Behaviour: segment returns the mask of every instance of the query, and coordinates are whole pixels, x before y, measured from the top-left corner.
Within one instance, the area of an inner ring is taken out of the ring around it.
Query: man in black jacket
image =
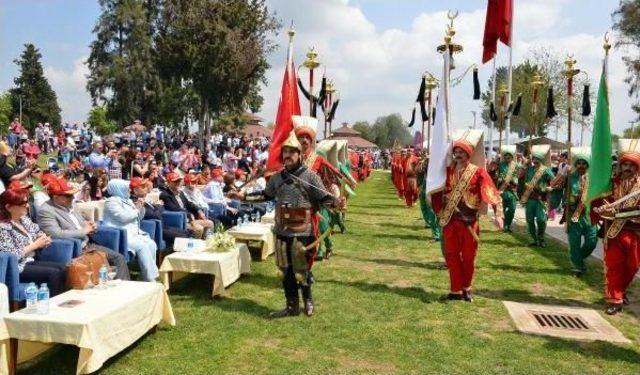
[[[166,189],[161,190],[160,199],[164,202],[164,206],[167,211],[184,212],[187,214],[188,222],[187,228],[193,233],[195,238],[204,238],[206,232],[210,231],[214,225],[213,221],[207,219],[205,213],[197,206],[188,200],[180,190],[183,180],[182,176],[175,172],[170,172],[166,177],[167,185]]]

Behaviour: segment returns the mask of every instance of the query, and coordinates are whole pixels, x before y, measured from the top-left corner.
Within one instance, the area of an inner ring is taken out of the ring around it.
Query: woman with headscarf
[[[107,189],[109,196],[106,200],[104,210],[104,225],[113,227],[122,228],[127,231],[127,236],[128,246],[127,251],[133,254],[136,258],[140,267],[142,279],[146,281],[153,281],[160,275],[156,263],[156,257],[157,247],[155,242],[144,232],[140,228],[140,221],[144,216],[145,212],[143,200],[138,200],[134,203],[130,198],[129,186],[129,182],[121,179],[116,179],[108,182]]]

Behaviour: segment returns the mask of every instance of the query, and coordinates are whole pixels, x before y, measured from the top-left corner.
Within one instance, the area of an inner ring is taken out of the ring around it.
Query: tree
[[[0,95],[0,133],[5,134],[7,133],[9,125],[13,118],[13,111],[11,101],[11,95],[8,93],[4,93]]]
[[[103,106],[95,106],[90,110],[87,122],[98,134],[103,135],[111,134],[117,131],[119,129],[114,122],[108,118],[108,113],[107,109]]]
[[[358,121],[353,124],[352,128],[360,133],[360,136],[365,139],[371,142],[375,142],[375,135],[371,126],[367,121]]]
[[[49,122],[55,128],[59,127],[61,123],[60,108],[57,101],[57,96],[44,76],[43,68],[40,60],[42,56],[37,48],[32,44],[25,44],[25,49],[19,59],[14,60],[14,63],[18,65],[20,70],[20,75],[13,80],[16,87],[10,90],[13,113],[19,113],[20,109],[20,100],[22,103],[22,121],[26,128],[33,129],[38,122]]]
[[[163,79],[174,79],[182,82],[194,92],[197,99],[197,106],[192,112],[197,113],[201,133],[209,135],[212,119],[222,114],[243,111],[248,108],[255,112],[262,106],[262,99],[259,93],[259,84],[265,82],[265,73],[268,68],[267,55],[273,50],[274,46],[269,37],[280,28],[280,24],[272,15],[267,8],[264,0],[223,1],[211,0],[165,0],[158,27],[157,44],[158,51],[163,58],[159,62],[159,68]]]
[[[616,43],[616,47],[624,47],[628,55],[622,57],[627,69],[627,75],[625,82],[629,85],[628,94],[629,96],[637,99],[640,92],[640,55],[638,48],[640,45],[640,1],[634,0],[621,0],[619,6],[612,14],[614,21],[613,29],[618,32],[618,39]],[[638,115],[640,120],[640,102],[636,101],[632,108]]]
[[[511,116],[511,131],[527,136],[531,134],[539,136],[547,135],[551,121],[546,116],[546,105],[549,87],[553,87],[554,95],[554,105],[558,115],[552,123],[566,127],[567,111],[566,79],[563,73],[565,66],[559,54],[549,48],[537,48],[529,51],[530,57],[520,64],[514,67],[512,89],[512,100],[514,104],[518,95],[522,93],[522,103],[519,116]],[[591,116],[584,117],[580,116],[582,101],[582,87],[590,81],[583,75],[578,75],[574,77],[573,115],[573,122],[585,127],[591,124]],[[482,95],[484,106],[482,117],[483,123],[489,127],[491,123],[489,112],[492,94],[491,90],[493,81],[490,77],[487,84],[488,89]],[[532,119],[533,89],[532,83],[536,74],[541,76],[542,85],[538,90],[538,104],[535,119]],[[496,90],[498,92],[501,83],[507,84],[508,67],[498,67],[496,72],[497,80]],[[496,103],[495,110],[499,117],[499,93],[496,92]],[[495,126],[500,126],[497,120]]]
[[[380,117],[377,118],[372,127],[372,131],[375,136],[373,141],[379,148],[384,149],[392,147],[396,140],[403,145],[411,145],[413,142],[413,138],[406,126],[400,114],[396,114],[398,113]]]
[[[91,44],[91,51],[87,62],[90,72],[87,83],[87,88],[95,105],[105,104],[110,118],[116,121],[118,126],[126,126],[136,119],[140,119],[145,124],[155,124],[161,92],[161,88],[155,62],[157,57],[153,40],[161,0],[100,0],[101,14],[93,31],[97,38]]]

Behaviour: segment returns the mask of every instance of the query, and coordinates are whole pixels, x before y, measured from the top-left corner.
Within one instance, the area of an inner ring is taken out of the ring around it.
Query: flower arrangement
[[[236,246],[234,237],[224,231],[224,230],[221,226],[216,228],[215,232],[206,240],[206,251],[213,252],[226,252],[232,250]]]

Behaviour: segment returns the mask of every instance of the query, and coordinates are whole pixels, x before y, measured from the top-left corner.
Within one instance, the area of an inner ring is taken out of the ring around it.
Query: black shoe
[[[473,296],[471,291],[470,290],[468,291],[463,291],[463,293],[462,295],[464,300],[468,302],[473,302],[474,300]]]
[[[312,316],[314,311],[314,306],[313,301],[312,299],[308,299],[304,301],[305,312],[306,316],[310,317]]]
[[[445,295],[440,298],[441,301],[459,301],[463,300],[463,296],[462,294],[450,293],[446,295]]]
[[[605,311],[607,315],[615,315],[618,313],[623,311],[622,304],[611,304]]]
[[[505,227],[503,231],[505,233],[510,233],[513,231],[510,229],[511,228]]]
[[[321,255],[317,255],[314,257],[314,261],[320,262],[321,261],[324,259],[326,259]]]
[[[536,241],[530,243],[529,242],[528,247],[538,247],[539,245],[540,244]]]
[[[546,242],[544,240],[540,240],[542,241],[539,241],[539,247],[544,248],[548,247],[547,246]]]
[[[300,313],[299,299],[295,299],[287,300],[287,306],[282,310],[270,313],[270,317],[275,319],[276,318],[281,318],[293,316],[298,316]]]
[[[447,262],[443,262],[438,268],[444,270],[448,269],[448,267],[446,263]]]
[[[333,255],[333,250],[331,249],[326,249],[324,255],[324,259],[328,259],[327,260]]]
[[[584,271],[581,271],[577,270],[579,271],[574,271],[574,274],[573,272],[574,277],[579,278],[580,278],[584,275]]]
[[[630,303],[630,302],[626,293],[624,293],[623,296],[623,305],[629,305]]]

